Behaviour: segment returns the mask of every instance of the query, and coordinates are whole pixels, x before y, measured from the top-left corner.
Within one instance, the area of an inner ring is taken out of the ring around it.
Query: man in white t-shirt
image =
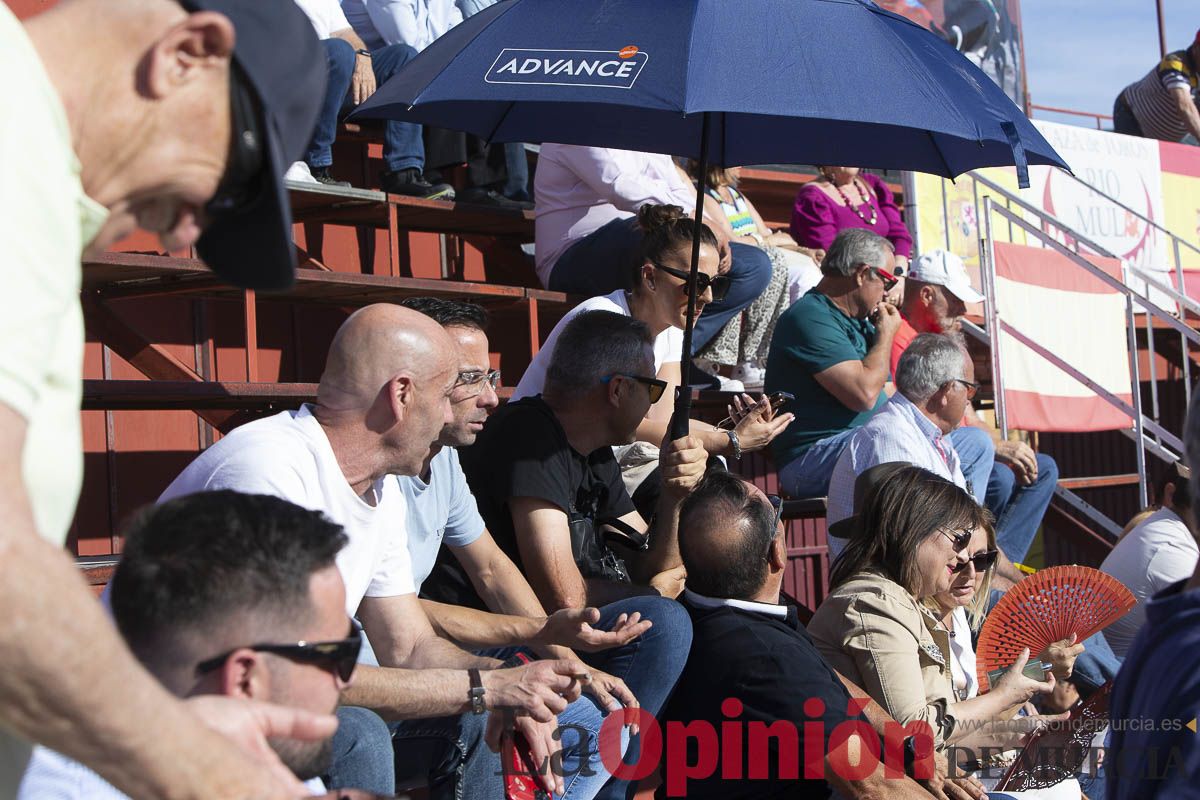
[[[321,515],[274,497],[223,491],[180,498],[143,511],[126,531],[124,553],[110,584],[113,621],[137,659],[176,697],[214,696],[260,700],[327,714],[336,708],[340,693],[350,682],[362,637],[345,613],[345,590],[334,559],[347,540],[341,528]],[[17,800],[127,800],[127,796],[87,767],[47,748],[37,748],[21,785]],[[313,742],[271,741],[283,764],[316,795],[326,791],[320,778],[331,766],[332,749],[329,737]],[[357,742],[360,747],[380,747],[380,742]]]
[[[1189,526],[1193,524],[1189,470],[1179,465],[1160,491],[1161,508],[1143,520],[1120,539],[1099,568],[1117,579],[1134,593],[1138,603],[1131,610],[1104,630],[1104,637],[1118,657],[1124,658],[1145,621],[1145,605],[1159,592],[1175,583],[1191,576],[1200,558],[1200,550]]]
[[[381,667],[364,667],[358,681],[343,694],[342,703],[370,708],[393,720],[464,714],[474,733],[482,735],[485,709],[514,709],[537,717],[519,716],[516,723],[538,752],[554,753],[558,748],[552,738],[554,718],[580,690],[579,678],[590,671],[577,660],[541,661],[516,669],[499,669],[499,660],[474,656],[437,635],[416,596],[413,571],[405,537],[407,504],[395,476],[419,474],[441,427],[452,420],[448,397],[458,378],[456,346],[440,326],[422,314],[393,305],[379,304],[360,309],[341,326],[331,344],[316,403],[239,427],[200,455],[164,492],[162,500],[194,492],[228,488],[276,495],[323,513],[345,528],[349,541],[336,560],[346,586],[346,611],[359,617]],[[469,753],[463,779],[499,787],[499,760],[480,746]]]
[[[311,144],[303,162],[315,180],[323,184],[349,186],[331,176],[332,154],[339,119],[372,95],[374,91],[413,58],[417,51],[403,44],[366,43],[352,27],[337,0],[295,0],[310,19],[319,38],[328,63],[328,83]],[[381,178],[382,188],[388,192],[428,199],[454,200],[454,190],[446,184],[431,184],[423,178],[425,158],[422,126],[415,123],[387,119],[384,123],[384,142],[383,157],[386,169]],[[294,165],[288,176],[301,180],[307,177],[301,169],[298,173]]]

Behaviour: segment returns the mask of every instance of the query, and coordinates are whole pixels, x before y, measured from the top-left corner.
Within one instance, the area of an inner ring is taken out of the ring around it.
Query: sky
[[[1028,85],[1032,101],[1037,104],[1110,114],[1115,97],[1123,87],[1146,74],[1159,58],[1155,0],[1021,0]],[[1192,41],[1200,24],[1200,2],[1196,0],[1163,0],[1168,51],[1184,48]],[[1073,121],[1044,112],[1035,112],[1034,117],[1067,122]]]

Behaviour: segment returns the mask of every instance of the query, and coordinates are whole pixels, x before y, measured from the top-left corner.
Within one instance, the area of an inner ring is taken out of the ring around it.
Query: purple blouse
[[[802,247],[827,249],[841,230],[852,227],[867,228],[887,238],[894,246],[896,255],[908,258],[912,251],[912,238],[904,223],[892,192],[879,177],[862,172],[858,177],[870,187],[870,203],[876,207],[876,223],[870,226],[853,210],[836,202],[813,183],[806,184],[798,192],[793,207],[790,230],[792,236]],[[853,203],[860,199],[859,191],[851,186],[844,190]]]

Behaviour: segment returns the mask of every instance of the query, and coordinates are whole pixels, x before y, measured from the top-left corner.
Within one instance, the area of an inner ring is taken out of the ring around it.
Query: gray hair
[[[544,391],[565,399],[578,398],[602,383],[607,377],[616,373],[628,373],[637,374],[643,370],[647,358],[652,359],[653,338],[646,324],[631,317],[609,311],[593,310],[578,314],[565,326],[554,348],[545,380]]]
[[[924,333],[916,337],[908,346],[900,358],[896,368],[895,381],[897,390],[913,403],[923,403],[948,382],[963,378],[967,354],[962,345],[950,336],[944,334]]]
[[[839,275],[845,277],[854,275],[860,266],[864,264],[878,268],[886,268],[888,255],[894,251],[894,246],[885,238],[869,230],[862,228],[848,228],[841,231],[829,247],[821,267],[823,273],[829,275]]]

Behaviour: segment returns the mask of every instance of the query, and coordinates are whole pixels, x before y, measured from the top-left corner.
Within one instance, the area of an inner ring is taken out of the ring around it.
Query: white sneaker
[[[720,374],[718,365],[714,362],[705,358],[695,358],[694,365],[716,379],[719,384],[719,391],[730,392],[743,392],[745,388],[741,381],[733,379],[727,378]]]
[[[318,184],[319,182],[313,176],[308,164],[303,161],[299,161],[292,163],[284,175],[285,181],[291,181],[299,183]]]
[[[763,386],[765,378],[765,369],[762,367],[750,362],[745,362],[734,367],[732,371],[732,378],[742,383],[746,389],[753,391],[761,390]]]

